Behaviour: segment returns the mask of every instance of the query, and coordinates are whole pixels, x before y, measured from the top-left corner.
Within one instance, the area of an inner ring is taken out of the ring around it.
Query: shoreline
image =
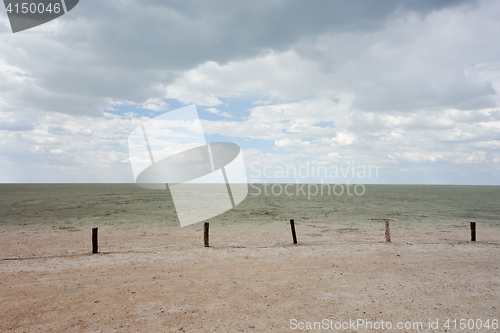
[[[180,332],[245,332],[264,331],[291,332],[290,321],[311,322],[325,319],[342,322],[361,318],[373,321],[420,321],[470,318],[487,320],[500,317],[500,310],[495,305],[500,295],[500,245],[482,242],[467,242],[427,244],[398,241],[398,236],[413,230],[413,240],[427,238],[429,229],[394,229],[393,243],[384,243],[383,229],[376,235],[379,240],[359,241],[365,230],[340,232],[336,230],[324,232],[312,226],[296,225],[299,245],[292,245],[289,229],[281,230],[282,223],[253,229],[260,231],[252,235],[236,227],[211,227],[211,247],[203,247],[202,228],[197,225],[190,229],[172,228],[164,235],[127,230],[102,229],[102,253],[90,255],[90,229],[84,242],[75,242],[75,237],[84,233],[64,231],[10,237],[12,243],[24,239],[31,239],[24,251],[44,251],[49,254],[39,243],[57,243],[60,250],[79,245],[88,252],[62,257],[51,257],[28,260],[0,260],[0,276],[2,295],[0,330],[56,332],[79,331],[88,332],[131,331]],[[332,233],[343,240],[324,241]],[[464,230],[447,230],[447,238]],[[0,237],[4,245],[6,236],[3,232]],[[498,231],[490,236],[500,236]]]

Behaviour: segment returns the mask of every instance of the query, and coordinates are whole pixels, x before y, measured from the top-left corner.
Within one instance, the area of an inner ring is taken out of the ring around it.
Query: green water
[[[248,197],[235,208],[211,219],[215,223],[264,223],[277,220],[286,220],[292,218],[311,222],[334,223],[339,222],[360,223],[389,219],[398,223],[416,224],[423,223],[462,224],[474,221],[492,226],[500,226],[500,186],[452,186],[430,185],[366,185],[364,195],[351,194],[335,195],[324,191],[324,195],[312,195],[308,198],[307,184],[304,189],[305,195],[293,185],[287,188],[291,196],[284,194],[273,196],[269,185],[265,196],[263,185],[259,185],[261,195],[255,195],[259,190],[250,187]],[[144,190],[133,184],[0,184],[0,226],[23,226],[27,225],[64,226],[68,228],[93,224],[97,219],[101,225],[109,224],[126,226],[144,222],[162,225],[178,226],[174,205],[168,190]],[[279,187],[275,186],[274,193],[279,193]]]

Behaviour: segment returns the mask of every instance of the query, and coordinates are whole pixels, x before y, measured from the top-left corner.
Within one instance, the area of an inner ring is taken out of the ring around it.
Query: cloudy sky
[[[72,11],[54,21],[13,35],[4,7],[0,8],[0,182],[134,182],[128,155],[127,139],[132,130],[149,119],[186,105],[195,103],[208,141],[228,141],[241,145],[249,178],[265,181],[296,181],[280,178],[280,168],[306,166],[312,168],[321,166],[345,170],[370,166],[378,168],[378,176],[362,179],[340,173],[324,182],[448,184],[500,184],[500,1],[329,1],[258,0],[248,1],[82,0]],[[266,167],[268,178],[257,175]]]

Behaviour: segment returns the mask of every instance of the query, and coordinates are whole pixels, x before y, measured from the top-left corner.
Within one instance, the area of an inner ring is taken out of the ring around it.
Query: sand
[[[390,324],[422,322],[422,329],[394,329],[395,332],[444,332],[446,320],[480,319],[484,322],[500,319],[500,230],[498,223],[498,187],[407,187],[371,186],[362,197],[316,197],[309,200],[303,197],[250,196],[238,207],[210,220],[210,248],[204,248],[202,224],[179,228],[173,205],[164,192],[141,190],[132,185],[1,185],[0,256],[0,332],[263,332],[392,331],[385,329],[367,330],[365,325],[355,329],[293,329],[294,324],[316,322],[335,324],[359,320]],[[99,227],[99,254],[91,254],[91,227]],[[293,246],[288,220],[294,217],[299,244]],[[470,242],[469,221],[478,221],[477,242]],[[384,222],[390,220],[392,243],[384,243]],[[491,328],[465,330],[472,332],[495,332],[500,330]],[[428,328],[429,321],[438,323],[438,329]]]

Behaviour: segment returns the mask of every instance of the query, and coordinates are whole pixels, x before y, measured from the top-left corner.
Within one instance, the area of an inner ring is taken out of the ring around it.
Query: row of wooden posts
[[[98,228],[92,228],[92,253],[98,253]],[[209,223],[205,221],[204,226],[204,246],[209,248]],[[293,244],[297,244],[297,238],[295,228],[294,219],[291,219],[290,222],[292,236]],[[386,242],[391,243],[389,222],[387,219],[385,222],[385,236]],[[476,241],[476,222],[470,222],[471,236],[471,241]]]

